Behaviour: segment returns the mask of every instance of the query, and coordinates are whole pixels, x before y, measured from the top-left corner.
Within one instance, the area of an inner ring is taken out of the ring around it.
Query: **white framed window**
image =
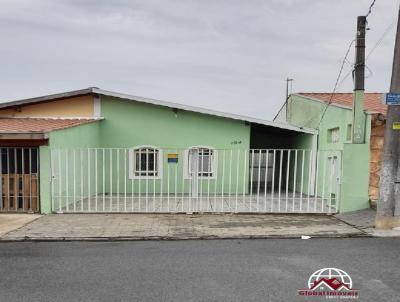
[[[149,179],[158,179],[162,177],[162,150],[154,146],[146,146],[141,146],[135,147],[129,150],[129,178],[132,179],[146,178]]]
[[[340,129],[341,128],[338,127],[334,128],[328,129],[328,142],[331,143],[338,143],[340,140]]]
[[[215,179],[217,171],[217,152],[214,148],[207,146],[194,146],[185,151],[184,171],[184,175],[186,179],[191,179],[196,170],[198,178],[207,179]]]

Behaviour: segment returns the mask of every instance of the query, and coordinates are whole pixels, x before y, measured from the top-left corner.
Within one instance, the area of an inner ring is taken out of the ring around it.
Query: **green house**
[[[63,213],[74,212],[185,213],[198,212],[239,213],[331,213],[366,206],[367,202],[361,195],[349,204],[341,196],[346,190],[344,180],[339,187],[337,165],[341,159],[344,163],[352,162],[352,167],[363,171],[362,161],[354,163],[348,152],[336,153],[337,149],[324,146],[317,143],[327,139],[317,132],[313,124],[301,125],[267,121],[244,116],[113,92],[95,88],[80,90],[9,102],[0,104],[1,176],[2,180],[0,212],[20,212]],[[321,158],[326,156],[338,162],[323,169]],[[342,150],[356,152],[364,150],[362,146],[344,146]],[[364,186],[364,177],[356,180]]]
[[[340,195],[340,212],[359,210],[369,207],[371,203],[375,204],[379,195],[379,175],[383,145],[383,138],[387,106],[382,103],[382,93],[366,93],[364,103],[364,114],[366,119],[364,144],[352,144],[352,115],[353,93],[297,93],[290,96],[277,115],[274,120],[302,128],[304,127],[313,129],[318,132],[318,150],[326,156],[319,158],[320,169],[327,165],[336,165],[334,175],[337,179],[338,191]],[[323,181],[320,181],[318,190],[323,190]]]

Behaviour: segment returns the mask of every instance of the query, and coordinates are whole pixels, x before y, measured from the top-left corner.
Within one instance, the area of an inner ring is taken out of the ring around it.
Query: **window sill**
[[[150,180],[158,180],[162,178],[161,176],[129,176],[129,179],[134,180],[136,179],[139,180],[145,179]]]
[[[196,178],[199,180],[216,180],[216,176],[208,177],[200,176]],[[192,177],[185,176],[184,179],[187,180],[192,180]]]

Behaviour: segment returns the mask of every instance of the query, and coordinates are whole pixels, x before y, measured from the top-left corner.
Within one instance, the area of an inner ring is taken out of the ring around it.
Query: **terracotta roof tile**
[[[99,120],[100,119],[88,119],[66,118],[0,118],[0,133],[43,133],[50,132],[56,130],[68,128],[92,122]]]
[[[386,115],[387,109],[387,105],[382,103],[382,93],[365,93],[364,109],[368,111],[377,112]],[[332,99],[332,103],[335,104],[344,106],[352,108],[353,94],[351,93],[335,93]],[[331,98],[331,93],[297,93],[300,95],[316,99],[328,103]]]

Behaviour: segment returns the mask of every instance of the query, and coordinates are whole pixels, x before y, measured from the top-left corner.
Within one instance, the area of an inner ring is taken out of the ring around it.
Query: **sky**
[[[132,0],[0,0],[0,101],[2,102],[91,87],[217,110],[271,120],[285,101],[286,77],[294,78],[292,92],[332,92],[340,66],[349,44],[355,37],[357,15],[366,15],[371,0]],[[389,89],[396,23],[399,0],[377,0],[368,19],[370,29],[367,33],[367,55],[385,32],[383,39],[369,57],[367,63],[366,91],[385,92]],[[352,91],[352,79],[350,75],[340,84],[339,91]],[[344,67],[343,77],[349,72],[354,59],[353,48]]]

